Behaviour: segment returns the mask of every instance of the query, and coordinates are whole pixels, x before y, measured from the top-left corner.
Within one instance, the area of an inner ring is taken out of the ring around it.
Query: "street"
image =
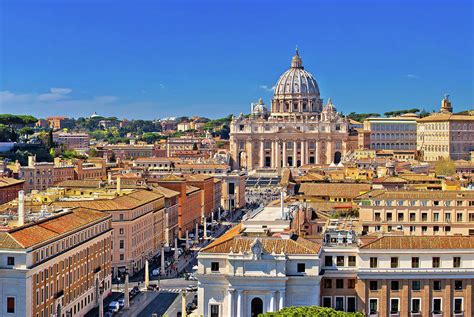
[[[129,287],[132,288],[136,286],[143,291],[130,301],[130,307],[127,311],[122,309],[113,316],[134,317],[150,317],[153,313],[160,317],[165,314],[169,317],[175,317],[182,310],[181,295],[181,291],[191,285],[196,286],[198,281],[191,281],[179,276],[182,272],[193,273],[193,266],[197,265],[197,253],[204,247],[223,234],[234,224],[241,219],[242,212],[238,211],[231,214],[231,221],[227,222],[222,222],[218,229],[213,232],[209,235],[208,239],[201,239],[199,243],[191,248],[188,253],[179,257],[176,265],[178,273],[166,277],[150,276],[150,284],[154,284],[158,286],[159,291],[147,291],[144,287],[144,269],[136,273],[130,280]],[[105,310],[111,301],[123,298],[124,283],[115,283],[111,295],[104,300],[104,304]],[[186,303],[192,302],[196,292],[186,292]],[[97,307],[86,314],[87,317],[95,317],[99,316]],[[157,266],[156,262],[150,264],[150,273]]]

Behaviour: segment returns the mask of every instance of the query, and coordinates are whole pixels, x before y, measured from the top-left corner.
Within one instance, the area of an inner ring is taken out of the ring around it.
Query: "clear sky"
[[[199,115],[215,118],[232,113],[249,112],[250,104],[261,96],[268,105],[272,96],[271,88],[289,65],[297,44],[305,67],[316,77],[324,100],[330,97],[338,109],[343,112],[380,112],[417,107],[429,110],[438,109],[443,95],[449,93],[456,111],[474,108],[474,43],[473,0],[419,0],[235,1],[179,1],[135,0],[131,1],[81,0],[0,0],[0,113],[27,113],[42,117],[50,115],[87,116],[96,111],[100,115],[124,118],[158,118],[166,116]]]

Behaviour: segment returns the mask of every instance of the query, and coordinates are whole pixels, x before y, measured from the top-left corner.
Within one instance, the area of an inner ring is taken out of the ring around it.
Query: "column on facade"
[[[285,307],[285,295],[286,297],[285,293],[287,293],[283,290],[280,290],[279,293],[279,301],[278,310],[280,310]]]
[[[282,167],[286,167],[287,161],[287,154],[286,150],[287,142],[286,140],[281,141],[283,142],[282,147]]]
[[[273,312],[275,311],[276,297],[276,291],[271,291],[270,294],[271,294],[268,310],[269,312]]]
[[[240,317],[244,317],[243,312],[243,298],[242,290],[237,290],[237,315],[235,316]]]
[[[303,140],[301,142],[301,165],[305,165],[306,163],[306,150],[305,146],[306,142],[307,141]]]
[[[309,162],[309,143],[306,139],[305,144],[305,149],[306,159],[305,157],[306,163],[304,164],[308,164]]]
[[[327,159],[326,163],[328,164],[332,163],[334,158],[332,154],[333,142],[333,140],[329,140],[327,143],[326,150],[326,157],[327,155],[326,161]]]
[[[271,150],[272,155],[271,153],[270,163],[270,167],[274,168],[275,166],[276,168],[275,159],[275,142],[273,141],[271,141],[271,146],[272,152]]]
[[[297,142],[299,141],[295,140],[293,142],[293,167],[297,167]]]
[[[315,164],[319,164],[319,140],[315,140]]]
[[[264,140],[260,140],[260,166],[261,168],[264,167]]]
[[[247,169],[253,169],[253,141],[250,139],[247,144],[247,152],[246,150],[247,156]]]
[[[275,166],[276,168],[280,168],[280,142],[277,140],[275,140],[275,152],[276,150],[275,157],[276,164]]]
[[[232,289],[228,289],[228,316],[232,316],[234,315],[233,304],[233,298],[234,290]]]

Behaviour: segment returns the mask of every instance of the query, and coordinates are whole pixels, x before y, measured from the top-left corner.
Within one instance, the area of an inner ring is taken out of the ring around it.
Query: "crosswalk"
[[[182,289],[180,288],[162,288],[161,287],[160,292],[167,293],[180,293]]]

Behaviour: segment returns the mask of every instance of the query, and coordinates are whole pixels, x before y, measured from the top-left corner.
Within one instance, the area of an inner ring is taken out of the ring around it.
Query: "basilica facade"
[[[291,61],[291,67],[281,75],[275,87],[270,109],[267,108],[262,99],[251,105],[251,112],[250,116],[241,115],[233,118],[230,128],[230,145],[232,164],[233,169],[243,169],[252,170],[263,169],[276,171],[286,167],[297,167],[308,164],[338,164],[346,153],[352,149],[352,144],[349,137],[349,123],[348,119],[339,114],[329,98],[324,106],[318,85],[313,75],[304,68],[297,49]]]

